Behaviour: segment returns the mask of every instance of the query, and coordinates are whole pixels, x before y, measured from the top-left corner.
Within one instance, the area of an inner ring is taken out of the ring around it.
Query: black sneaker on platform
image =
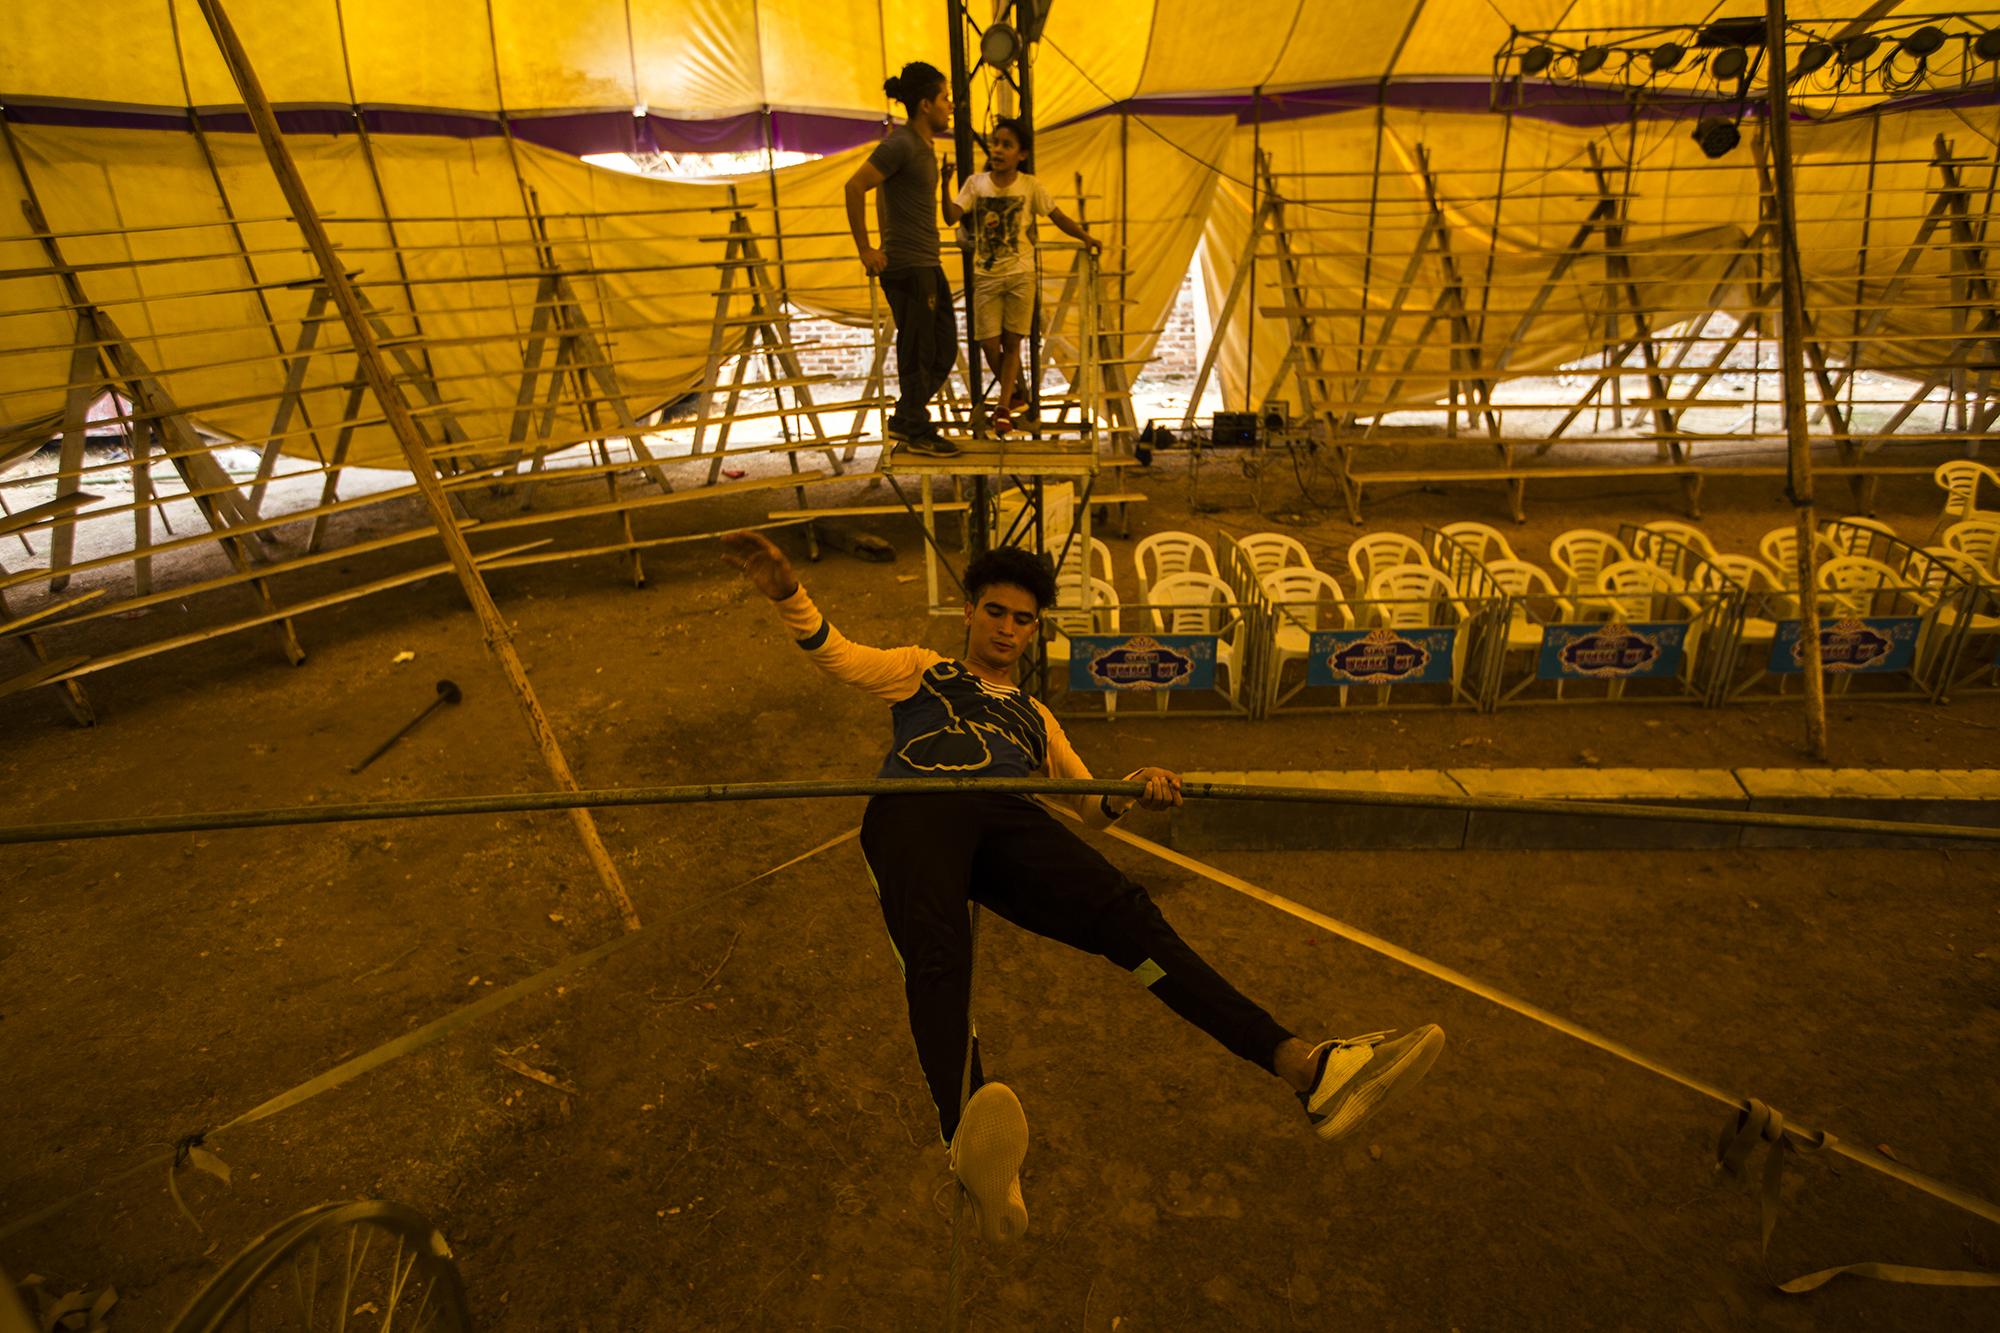
[[[902,437],[899,448],[909,453],[926,457],[941,458],[957,457],[961,452],[957,444],[945,437],[932,424],[924,433],[912,432]]]

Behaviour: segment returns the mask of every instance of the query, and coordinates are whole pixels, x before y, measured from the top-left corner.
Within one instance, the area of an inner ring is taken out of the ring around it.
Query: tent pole
[[[950,66],[949,79],[954,111],[954,154],[957,183],[962,186],[973,173],[974,136],[970,118],[971,78],[965,33],[969,21],[968,0],[945,0],[949,37]],[[983,420],[982,363],[971,316],[974,260],[971,250],[963,250],[961,295],[965,303],[965,379],[972,422]],[[991,539],[988,527],[988,479],[982,474],[971,478],[972,507],[967,516],[968,555],[975,556],[988,549]]]
[[[1258,409],[1250,401],[1256,380],[1255,367],[1255,333],[1259,312],[1257,277],[1258,246],[1255,221],[1259,215],[1259,187],[1264,178],[1261,142],[1261,108],[1262,84],[1253,88],[1252,125],[1252,153],[1250,211],[1253,221],[1249,265],[1248,307],[1246,317],[1246,345],[1242,386],[1243,400],[1239,410],[1249,412]]]
[[[1816,760],[1829,757],[1816,585],[1816,529],[1804,378],[1804,295],[1797,243],[1787,81],[1785,0],[1766,0],[1768,135],[1773,161],[1772,184],[1782,302],[1780,346],[1784,412],[1789,448],[1788,493],[1796,512],[1801,646],[1808,750]]]
[[[453,515],[411,411],[389,370],[368,317],[319,216],[297,166],[284,143],[270,103],[220,0],[200,0],[201,8],[242,97],[278,181],[349,334],[362,374],[386,416],[451,562],[479,620],[490,652],[506,677],[553,778],[561,789],[577,791],[577,783],[513,644],[512,632],[496,606]],[[629,930],[640,927],[637,911],[591,817],[580,809],[571,816],[599,879]]]

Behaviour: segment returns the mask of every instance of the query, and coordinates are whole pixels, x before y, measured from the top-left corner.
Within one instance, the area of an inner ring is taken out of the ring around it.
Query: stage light
[[[1544,45],[1531,48],[1520,56],[1520,68],[1523,75],[1532,77],[1542,74],[1548,69],[1554,58],[1554,50],[1548,46]]]
[[[1827,65],[1834,57],[1834,48],[1828,43],[1821,41],[1811,41],[1801,50],[1794,71],[1797,76],[1804,76],[1812,74]]]
[[[1899,41],[1899,50],[1904,54],[1920,59],[1926,58],[1941,48],[1945,40],[1945,34],[1936,26],[1926,25]]]
[[[1655,47],[1648,55],[1652,70],[1656,73],[1670,72],[1677,67],[1686,54],[1685,48],[1677,43],[1668,42]]]
[[[994,23],[985,30],[980,39],[980,57],[983,62],[998,69],[1005,69],[1018,58],[1022,45],[1020,37],[1010,25],[1003,23]]]
[[[1864,62],[1874,55],[1880,47],[1882,38],[1873,34],[1862,34],[1844,42],[1839,46],[1838,60],[1841,65],[1846,66]]]
[[[1711,61],[1711,71],[1717,80],[1731,80],[1741,77],[1748,68],[1748,53],[1743,47],[1731,47],[1723,50]]]
[[[1973,52],[1980,60],[2000,60],[2000,29],[1992,29],[1980,34],[1973,44]]]
[[[1699,122],[1692,135],[1706,158],[1719,159],[1737,147],[1740,142],[1740,132],[1734,121],[1721,118],[1704,118]]]
[[[1600,45],[1594,45],[1586,48],[1577,58],[1577,73],[1579,77],[1586,77],[1599,71],[1609,58],[1609,49]]]

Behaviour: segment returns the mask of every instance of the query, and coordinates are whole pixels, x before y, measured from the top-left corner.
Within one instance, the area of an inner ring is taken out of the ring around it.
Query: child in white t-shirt
[[[943,202],[943,217],[950,226],[969,216],[974,254],[972,317],[974,332],[998,381],[996,406],[988,418],[995,434],[1003,436],[1011,430],[1013,413],[1031,407],[1030,395],[1018,388],[1021,371],[1021,342],[1032,326],[1037,277],[1033,219],[1046,215],[1061,230],[1098,253],[1103,244],[1056,207],[1047,189],[1019,168],[1031,151],[1031,132],[1016,117],[999,119],[989,140],[989,171],[970,176],[955,199]]]

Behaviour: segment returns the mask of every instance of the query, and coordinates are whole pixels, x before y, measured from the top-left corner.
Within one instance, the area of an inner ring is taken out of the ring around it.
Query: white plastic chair
[[[1451,627],[1454,631],[1451,669],[1453,689],[1457,689],[1464,664],[1466,635],[1472,614],[1446,576],[1426,565],[1405,564],[1384,569],[1368,586],[1369,614],[1376,625],[1394,628]],[[1391,686],[1378,687],[1378,699],[1386,700]]]
[[[1092,578],[1090,584],[1090,607],[1084,609],[1083,582],[1072,564],[1058,580],[1057,602],[1044,612],[1044,649],[1049,665],[1060,681],[1067,682],[1071,654],[1069,635],[1074,634],[1116,634],[1119,629],[1121,609],[1116,589],[1108,580]],[[1104,693],[1105,710],[1109,714],[1116,713],[1117,697],[1115,690]]]
[[[1979,487],[1983,481],[2000,487],[2000,471],[1972,460],[1953,460],[1940,465],[1933,474],[1934,482],[1946,492],[1943,508],[1929,535],[1934,540],[1942,529],[1954,523],[1978,519],[2000,519],[2000,512],[1979,510],[1977,503]]]
[[[1286,664],[1309,658],[1311,633],[1323,630],[1354,628],[1355,618],[1335,578],[1315,568],[1283,567],[1263,576],[1260,586],[1273,605],[1272,640],[1273,659],[1268,690],[1268,703],[1276,704]],[[1347,687],[1340,687],[1340,703],[1346,704]]]
[[[1973,562],[1988,579],[2000,574],[2000,521],[1976,519],[1954,523],[1944,533],[1943,546]]]
[[[1757,549],[1762,560],[1776,575],[1781,586],[1788,591],[1797,591],[1797,530],[1795,526],[1788,525],[1768,530],[1759,541]],[[1815,540],[1822,560],[1834,555],[1845,554],[1831,544],[1823,533],[1815,533]]]
[[[1194,534],[1181,531],[1166,531],[1150,535],[1139,542],[1133,553],[1141,593],[1150,596],[1150,590],[1164,579],[1191,572],[1219,578],[1219,570],[1213,550],[1205,540]]]
[[[1377,624],[1392,627],[1422,627],[1439,623],[1437,618],[1448,607],[1451,615],[1443,623],[1455,623],[1469,617],[1470,611],[1445,576],[1430,566],[1409,564],[1386,568],[1368,584],[1367,601],[1382,603],[1371,608],[1371,617]]]
[[[1888,564],[1867,557],[1842,555],[1829,560],[1818,567],[1818,577],[1821,588],[1832,594],[1833,611],[1840,616],[1864,617],[1882,613],[1876,609],[1885,595],[1898,600],[1905,595],[1927,607],[1920,592],[1902,593],[1906,582],[1904,575]]]
[[[1925,547],[1923,553],[1931,558],[1920,571],[1912,568],[1920,563],[1914,556],[1905,568],[1906,582],[1918,586],[1935,601],[1936,618],[1944,625],[1956,625],[1961,615],[1957,599],[1963,590],[1948,586],[1938,571],[1947,570],[1974,586],[1974,609],[1968,618],[1970,633],[1985,634],[2000,631],[2000,614],[1983,613],[1975,608],[1986,606],[2000,610],[2000,582],[1959,552],[1939,547]]]
[[[1909,587],[1912,582],[1904,573],[1881,561],[1859,556],[1838,556],[1818,566],[1818,578],[1825,595],[1822,614],[1829,618],[1920,613],[1929,622],[1937,597]],[[1918,660],[1928,663],[1932,650],[1931,636],[1921,626],[1915,650]],[[1852,674],[1842,672],[1830,684],[1831,691],[1842,694],[1851,686]]]
[[[1777,620],[1797,617],[1799,600],[1785,591],[1774,572],[1759,559],[1738,555],[1718,555],[1710,563],[1722,571],[1745,595],[1744,617],[1739,637],[1740,642],[1767,645],[1775,639]]]
[[[1089,565],[1091,576],[1109,583],[1115,579],[1113,554],[1107,543],[1094,536],[1089,539]],[[1060,575],[1075,568],[1083,549],[1082,538],[1065,535],[1048,541],[1048,550],[1052,559],[1059,555],[1064,556],[1063,563],[1058,571]]]
[[[1250,534],[1238,540],[1237,544],[1251,564],[1254,574],[1261,580],[1267,575],[1286,568],[1315,569],[1314,564],[1306,547],[1297,539],[1285,534],[1272,532]]]
[[[1624,622],[1680,621],[1689,624],[1681,640],[1680,678],[1691,682],[1708,627],[1719,620],[1718,598],[1689,596],[1690,584],[1653,564],[1631,559],[1608,566],[1600,573],[1600,593],[1581,602],[1586,611],[1608,612],[1616,620]],[[1698,572],[1704,591],[1714,594],[1722,591],[1718,581],[1719,569],[1712,563],[1703,563]],[[1626,681],[1614,679],[1608,683],[1609,698],[1621,698]]]
[[[1357,589],[1364,590],[1371,587],[1376,577],[1387,570],[1406,565],[1433,568],[1429,554],[1420,543],[1406,536],[1394,533],[1371,533],[1356,539],[1349,548],[1346,558]]]
[[[2000,583],[1984,573],[1971,561],[1957,552],[1934,546],[1910,555],[1903,568],[1904,583],[1920,588],[1931,603],[1917,637],[1917,670],[1922,678],[1928,680],[1933,657],[1940,646],[1964,620],[1966,634],[1984,637],[2000,633]],[[1972,661],[1990,663],[1994,660],[1988,644],[1972,650]],[[1964,584],[1972,585],[1969,602]],[[2000,667],[1994,667],[1996,679],[2000,679]],[[1963,584],[1946,577],[1954,574]]]
[[[1641,622],[1683,618],[1672,613],[1677,608],[1684,612],[1693,610],[1693,605],[1682,595],[1687,585],[1668,572],[1644,561],[1628,559],[1608,565],[1599,572],[1599,592],[1580,601],[1586,611],[1608,612],[1613,618],[1628,622]]]
[[[1444,525],[1438,531],[1470,551],[1474,559],[1484,562],[1496,560],[1515,560],[1517,556],[1504,534],[1486,523],[1463,521]]]
[[[1239,673],[1246,622],[1234,605],[1236,595],[1230,586],[1214,575],[1189,571],[1164,578],[1149,588],[1147,612],[1155,633],[1220,635],[1215,654],[1219,682],[1226,670],[1227,685],[1221,687],[1233,703],[1238,697]],[[1161,691],[1156,704],[1163,710],[1167,707],[1167,694]]]
[[[1595,529],[1571,529],[1560,534],[1550,542],[1551,559],[1564,576],[1563,593],[1575,597],[1597,592],[1601,571],[1611,565],[1631,559],[1630,553],[1615,535]]]
[[[1661,534],[1680,542],[1707,559],[1714,560],[1718,553],[1712,541],[1704,531],[1691,524],[1675,520],[1656,520],[1641,525],[1642,530]]]
[[[1825,549],[1846,556],[1869,556],[1875,547],[1878,534],[1895,539],[1899,536],[1891,526],[1879,520],[1856,516],[1836,520],[1821,531],[1820,537]]]
[[[1538,650],[1543,640],[1545,623],[1575,620],[1575,605],[1562,595],[1547,571],[1530,562],[1518,558],[1490,561],[1485,567],[1501,592],[1510,598],[1506,645],[1509,652]]]

